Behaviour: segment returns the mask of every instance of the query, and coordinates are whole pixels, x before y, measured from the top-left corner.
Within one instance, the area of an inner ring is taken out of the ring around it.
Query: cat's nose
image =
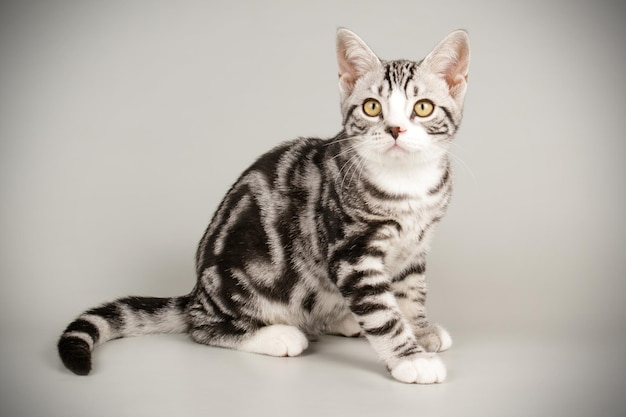
[[[390,134],[394,139],[397,139],[399,136],[399,134],[405,132],[406,130],[401,128],[397,126],[392,126],[394,127],[388,127],[386,128],[386,132]]]

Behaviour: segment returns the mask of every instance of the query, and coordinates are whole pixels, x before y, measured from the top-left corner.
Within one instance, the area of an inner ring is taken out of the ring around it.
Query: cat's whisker
[[[474,173],[468,164],[459,156],[448,149],[447,151],[446,149],[446,154],[465,171],[468,172],[473,182],[476,183],[476,178]]]
[[[352,173],[347,185],[349,188],[352,184],[352,180],[354,176],[354,173],[358,168],[364,159],[362,156],[356,153],[344,164],[344,168],[347,167],[345,171],[342,176],[341,189],[343,189],[344,184],[346,180],[352,171]],[[343,169],[343,167],[340,171],[340,175]]]
[[[356,152],[359,147],[363,148],[366,144],[357,142],[352,144],[351,145],[351,146],[340,152],[331,158],[331,160],[335,160],[336,159],[352,152]]]
[[[357,160],[355,169],[354,169],[349,183],[348,186],[350,186],[356,174],[358,173],[357,181],[361,180],[362,173],[365,166],[365,162],[366,162],[365,158],[361,156],[358,160]]]
[[[351,137],[346,137],[338,138],[334,139],[323,145],[325,147],[331,146],[335,144],[344,142],[348,141],[352,141],[356,138],[353,136],[349,136]]]

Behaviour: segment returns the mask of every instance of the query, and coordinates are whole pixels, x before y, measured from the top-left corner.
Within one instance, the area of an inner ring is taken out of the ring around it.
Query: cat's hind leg
[[[192,327],[189,334],[197,342],[213,346],[228,348],[247,352],[279,357],[288,357],[297,356],[307,349],[309,342],[304,333],[295,326],[276,324],[264,326],[245,324],[238,322],[236,324],[230,323],[220,323]]]
[[[189,335],[198,343],[248,352],[281,357],[298,356],[308,347],[309,342],[304,332],[294,326],[286,324],[289,320],[289,315],[284,310],[276,310],[279,317],[259,314],[258,308],[263,310],[264,298],[251,292],[240,282],[249,282],[253,279],[243,274],[237,275],[230,271],[231,276],[223,275],[215,268],[208,268],[203,275],[201,283],[187,309],[189,320]]]
[[[349,337],[359,337],[363,335],[361,327],[351,313],[347,313],[344,317],[333,324],[328,331],[328,334]]]
[[[308,346],[308,340],[304,333],[294,326],[279,324],[275,324],[259,328],[255,333],[244,339],[237,349],[243,351],[281,357],[299,356]]]

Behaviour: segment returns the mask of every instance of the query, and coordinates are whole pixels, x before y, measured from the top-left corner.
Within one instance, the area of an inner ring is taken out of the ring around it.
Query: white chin
[[[400,146],[395,145],[390,147],[384,152],[387,154],[394,156],[403,156],[410,155],[412,152]]]
[[[393,164],[411,165],[427,163],[440,157],[433,152],[429,152],[418,150],[407,150],[398,146],[394,146],[381,153],[376,159],[384,163]]]

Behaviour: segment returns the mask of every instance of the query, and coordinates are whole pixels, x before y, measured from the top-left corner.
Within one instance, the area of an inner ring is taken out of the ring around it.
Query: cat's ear
[[[470,47],[468,34],[463,30],[458,30],[448,35],[444,40],[440,42],[424,60],[422,65],[445,80],[448,85],[450,94],[457,102],[462,103],[467,86],[468,73],[470,57]]]
[[[381,61],[365,43],[365,42],[350,30],[340,27],[337,31],[337,56],[339,71],[339,87],[342,98],[342,100],[351,94],[358,79],[366,73],[381,67]]]

